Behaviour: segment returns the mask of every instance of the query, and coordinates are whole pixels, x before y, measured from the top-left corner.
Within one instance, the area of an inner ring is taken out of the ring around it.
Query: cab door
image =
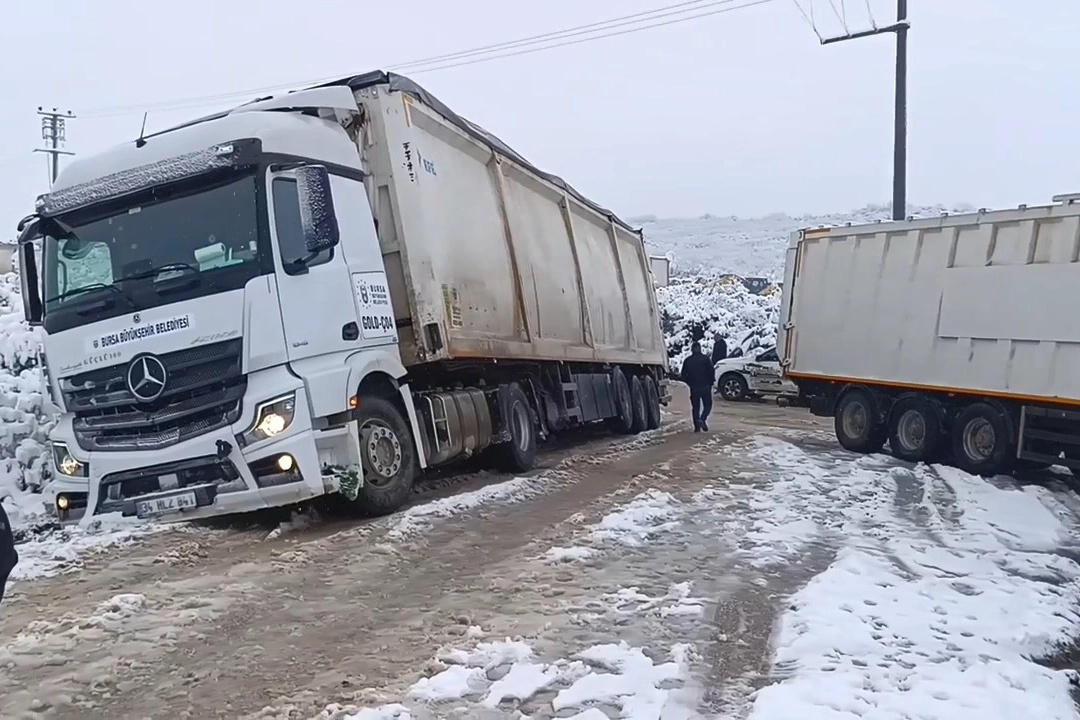
[[[358,349],[360,334],[353,331],[358,324],[349,271],[340,245],[320,253],[305,263],[300,262],[307,256],[301,219],[297,180],[293,172],[271,170],[267,179],[268,210],[275,257],[276,278],[289,362],[296,362]],[[350,213],[338,209],[338,222],[342,236],[355,231],[354,220]],[[335,190],[334,204],[336,208],[347,208],[351,199],[338,198]]]

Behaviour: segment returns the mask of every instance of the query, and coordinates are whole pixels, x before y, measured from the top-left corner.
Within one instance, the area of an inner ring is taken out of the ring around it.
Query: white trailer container
[[[650,256],[649,259],[655,287],[666,287],[670,281],[670,259],[666,256]]]
[[[43,325],[51,395],[64,412],[53,433],[56,508],[64,518],[108,512],[188,518],[246,511],[337,493],[366,513],[390,512],[405,501],[420,470],[489,451],[500,466],[518,473],[533,466],[538,438],[602,420],[624,433],[658,427],[667,361],[642,234],[456,113],[407,78],[376,71],[249,104],[71,162],[19,229],[27,320]],[[33,249],[43,244],[41,284]]]
[[[837,439],[846,448],[861,452],[878,452],[887,440],[894,455],[912,461],[950,460],[970,472],[992,474],[1020,467],[1061,463],[1080,468],[1080,430],[1080,323],[1072,309],[1080,302],[1080,206],[1074,196],[1060,196],[1054,205],[857,226],[810,229],[794,232],[788,249],[782,301],[779,351],[786,375],[798,383],[801,396],[815,414],[834,416]]]

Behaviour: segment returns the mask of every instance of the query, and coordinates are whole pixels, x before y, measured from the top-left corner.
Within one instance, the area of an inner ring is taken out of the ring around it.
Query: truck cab
[[[158,134],[70,164],[21,228],[24,298],[30,323],[43,325],[49,392],[63,414],[52,436],[57,510],[69,517],[115,511],[144,516],[184,510],[184,517],[247,511],[315,497],[360,480],[357,426],[346,421],[356,402],[357,377],[377,368],[392,382],[404,377],[384,268],[356,147],[344,128],[357,109],[347,88],[341,94],[315,90],[317,106],[298,112],[274,112],[264,104]],[[395,388],[412,424],[415,417],[407,387]]]

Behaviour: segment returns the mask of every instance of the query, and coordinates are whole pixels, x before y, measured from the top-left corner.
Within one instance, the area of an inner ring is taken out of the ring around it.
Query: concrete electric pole
[[[69,111],[59,112],[55,107],[50,111],[46,111],[40,106],[37,113],[41,116],[42,134],[46,147],[34,149],[34,152],[41,152],[50,155],[50,187],[55,181],[59,171],[59,155],[65,155],[71,156],[75,153],[61,149],[66,139],[66,120],[76,118],[74,114]]]
[[[906,199],[907,71],[907,38],[910,25],[907,16],[907,0],[897,0],[897,21],[892,25],[839,36],[821,39],[822,44],[829,44],[889,33],[895,33],[897,38],[896,45],[894,126],[894,165],[892,215],[894,220],[903,220],[906,216]]]

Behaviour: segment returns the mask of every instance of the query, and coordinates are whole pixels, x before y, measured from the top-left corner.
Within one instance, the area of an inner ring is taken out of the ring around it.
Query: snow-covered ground
[[[492,638],[482,623],[468,626],[460,643],[433,650],[429,671],[392,700],[368,706],[330,704],[317,717],[321,720],[512,717],[645,720],[746,717],[752,720],[883,720],[1034,717],[1061,720],[1078,716],[1070,694],[1077,675],[1044,667],[1039,661],[1080,637],[1080,567],[1071,554],[1080,548],[1075,507],[1061,490],[1000,485],[942,466],[904,466],[885,456],[857,458],[839,451],[806,449],[797,440],[762,435],[714,450],[718,456],[743,467],[728,483],[707,486],[687,496],[650,487],[618,504],[593,523],[582,524],[565,545],[550,547],[542,562],[596,569],[621,563],[627,555],[652,554],[660,558],[705,538],[716,551],[731,549],[728,581],[762,589],[761,601],[783,606],[772,640],[771,666],[764,674],[752,666],[742,677],[714,678],[708,658],[755,642],[749,635],[718,633],[725,607],[713,567],[702,567],[700,580],[675,583],[655,595],[637,586],[598,591],[591,601],[574,600],[551,610],[568,616],[570,625],[594,626],[588,645],[547,632],[534,637]],[[806,562],[812,577],[789,598],[780,591],[792,568]],[[583,568],[583,585],[592,586],[596,579]],[[709,684],[726,686],[710,700]]]
[[[349,720],[484,718],[840,720],[1075,718],[1076,673],[1039,662],[1080,640],[1080,501],[1048,475],[1043,486],[984,480],[942,466],[908,466],[884,456],[856,457],[837,450],[825,427],[777,410],[718,408],[720,432],[708,439],[685,435],[677,409],[661,431],[571,456],[541,472],[416,504],[398,515],[321,536],[303,514],[253,543],[201,527],[160,528],[114,517],[64,530],[42,525],[41,496],[26,489],[40,483],[48,423],[35,334],[21,322],[17,278],[0,276],[0,495],[23,540],[11,594],[0,617],[0,705],[34,711],[106,716],[138,705],[140,713],[183,716],[186,702],[229,702],[258,718]],[[720,332],[744,352],[772,343],[775,336],[779,293],[753,294],[729,274],[777,279],[789,231],[800,226],[870,221],[886,214],[881,207],[820,218],[653,220],[643,223],[650,248],[673,255],[681,275],[659,293],[671,355],[679,361],[696,333]]]

